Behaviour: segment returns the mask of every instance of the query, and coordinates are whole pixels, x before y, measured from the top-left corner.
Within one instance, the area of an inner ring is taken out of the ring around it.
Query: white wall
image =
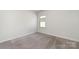
[[[61,10],[53,10],[49,11],[43,11],[38,14],[38,20],[39,18],[38,22],[38,26],[39,26],[39,19],[40,21],[39,17],[42,16],[40,15],[47,16],[46,24],[47,23],[46,25],[48,26],[46,28],[42,28],[42,29],[38,27],[38,30],[40,32],[49,34],[54,35],[65,38],[67,38],[77,41],[79,41],[79,11],[77,10],[72,10],[74,11],[68,10],[63,10],[65,11]]]
[[[0,41],[6,41],[6,40],[15,38],[25,35],[35,32],[36,32],[36,27],[37,17],[35,13],[31,11],[24,11],[26,10],[22,11],[23,10],[20,11],[16,10],[18,11],[14,10],[16,11],[8,10],[6,11],[5,9],[4,11],[0,11]]]

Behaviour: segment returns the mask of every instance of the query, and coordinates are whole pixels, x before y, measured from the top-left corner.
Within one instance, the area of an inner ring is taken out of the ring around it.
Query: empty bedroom
[[[79,49],[79,26],[78,28],[79,22],[79,10],[0,10],[0,49]]]

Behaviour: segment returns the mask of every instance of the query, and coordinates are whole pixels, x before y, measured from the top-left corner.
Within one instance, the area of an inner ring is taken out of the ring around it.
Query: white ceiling
[[[40,12],[42,10],[31,10],[34,11],[36,13]]]

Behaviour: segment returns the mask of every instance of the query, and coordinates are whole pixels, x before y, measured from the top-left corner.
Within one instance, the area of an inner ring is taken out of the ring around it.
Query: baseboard
[[[32,33],[23,34],[16,37],[9,38],[5,40],[1,40],[0,43],[2,43],[9,40],[13,40],[17,38],[18,38],[29,35],[34,33],[36,32],[30,32]]]
[[[79,40],[77,39],[76,39],[69,37],[65,36],[55,35],[54,36],[66,39],[74,41],[79,42]]]
[[[65,36],[53,34],[48,33],[44,33],[44,34],[48,34],[49,35],[58,37],[70,40],[74,41],[79,42],[79,40],[77,39],[72,38]],[[40,31],[40,33],[41,33],[41,32]]]
[[[48,33],[44,33],[44,34],[48,34],[49,35],[58,37],[66,39],[75,41],[79,42],[79,40],[78,39],[74,39],[69,37],[58,35],[56,35]],[[10,38],[5,40],[1,40],[0,43],[10,40],[14,40],[14,39],[18,38],[29,35],[34,33],[36,32],[30,32],[32,33],[23,34],[16,37]],[[39,33],[41,33],[40,31]]]

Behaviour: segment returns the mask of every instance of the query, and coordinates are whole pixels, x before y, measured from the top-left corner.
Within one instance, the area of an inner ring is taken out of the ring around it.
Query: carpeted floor
[[[35,32],[37,33],[34,33],[30,35],[22,37],[12,40],[7,41],[2,43],[0,43],[0,49],[78,49],[79,47],[79,42],[77,42],[65,39],[53,36],[51,36],[46,34]]]

